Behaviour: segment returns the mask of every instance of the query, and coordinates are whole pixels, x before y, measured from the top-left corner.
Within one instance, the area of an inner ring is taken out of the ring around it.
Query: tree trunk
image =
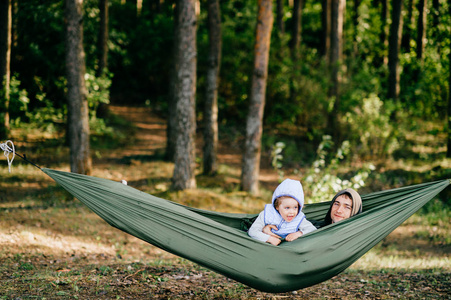
[[[440,13],[439,12],[440,8],[440,4],[439,0],[432,0],[432,9],[431,11],[433,19],[432,22],[432,29],[433,27],[432,35],[433,39],[436,39],[438,35],[438,26],[440,21],[439,20]]]
[[[321,53],[324,57],[328,58],[330,54],[330,39],[331,33],[330,35],[331,25],[331,1],[333,0],[322,0],[322,42]]]
[[[89,119],[87,98],[87,94],[84,77],[85,73],[85,56],[83,48],[83,14],[82,10],[83,0],[66,0],[66,47],[67,94],[68,108],[68,134],[70,150],[70,162],[71,172],[83,174],[90,174],[91,170],[91,162],[89,142]]]
[[[390,27],[388,65],[389,72],[388,79],[388,95],[387,95],[389,99],[398,99],[400,89],[399,82],[400,78],[399,61],[399,56],[400,44],[402,33],[402,1],[393,1],[392,16],[392,22]]]
[[[196,35],[197,23],[195,9],[195,0],[177,0],[178,10],[178,28],[176,37],[178,48],[176,60],[176,107],[176,139],[174,159],[173,188],[176,190],[182,190],[196,187],[195,172],[195,134],[196,130],[195,107],[196,77],[197,50],[196,45]]]
[[[341,76],[340,71],[342,64],[343,40],[343,24],[345,5],[345,0],[332,0],[331,27],[331,46],[329,60],[331,79],[331,86],[329,90],[329,95],[330,101],[333,101],[333,110],[329,113],[328,120],[328,131],[336,140],[340,137],[340,132],[338,124],[337,113],[340,107],[340,92]]]
[[[174,36],[172,48],[172,55],[174,63],[171,70],[170,75],[170,85],[168,99],[168,108],[167,129],[166,133],[167,137],[167,142],[165,152],[165,159],[168,161],[173,161],[174,159],[176,143],[176,135],[177,137],[176,128],[176,112],[175,107],[177,102],[176,98],[177,82],[177,69],[179,68],[177,64],[178,50],[178,33],[179,29],[178,16],[178,5],[175,5],[173,13],[174,15],[173,19],[174,21]]]
[[[359,21],[359,8],[361,1],[362,0],[354,0],[353,10],[353,14],[352,17],[354,30],[353,35],[353,51],[352,56],[355,57],[357,56],[358,52],[358,44],[357,37]]]
[[[276,10],[276,15],[277,13],[276,20],[277,28],[279,35],[283,35],[285,31],[284,18],[284,0],[277,0],[276,5],[277,5]]]
[[[389,9],[388,8],[388,0],[381,0],[381,18],[380,39],[380,43],[382,50],[382,54],[380,54],[376,53],[376,57],[375,64],[376,66],[387,65],[388,63],[387,48],[388,50],[388,32],[387,28],[388,20],[387,22]],[[378,6],[379,4],[379,0],[377,4]]]
[[[293,68],[290,83],[289,85],[290,89],[290,98],[293,103],[299,93],[296,87],[297,74],[299,74],[298,70],[300,69],[299,63],[300,57],[300,48],[302,28],[302,12],[303,0],[294,0],[293,10],[292,25],[292,37],[290,43],[290,47],[291,55],[293,63]]]
[[[419,14],[417,28],[416,51],[416,55],[418,60],[422,60],[423,58],[423,54],[426,40],[427,14],[426,10],[427,6],[427,0],[420,0],[418,4],[418,8]]]
[[[0,104],[0,119],[2,125],[0,129],[0,138],[6,138],[9,134],[9,110],[10,88],[10,72],[11,50],[12,14],[12,7],[11,0],[0,0],[0,99],[2,104]]]
[[[263,114],[264,110],[267,79],[271,32],[273,25],[272,0],[258,0],[258,14],[257,21],[256,38],[254,50],[254,68],[252,77],[252,81],[249,110],[247,119],[245,147],[243,158],[241,181],[242,189],[253,194],[258,194],[258,181],[260,165],[262,126]]]
[[[404,31],[402,36],[401,47],[405,53],[410,52],[410,44],[412,37],[412,31],[413,25],[415,21],[413,15],[414,2],[413,0],[409,0],[407,3],[406,11],[407,9],[407,15],[406,19],[407,21],[404,25]]]
[[[217,158],[218,136],[218,108],[217,101],[218,95],[219,75],[221,59],[222,40],[220,11],[219,0],[208,0],[208,26],[209,42],[208,65],[206,79],[206,92],[204,116],[204,137],[203,160],[203,174],[215,174],[217,171]]]
[[[296,64],[296,58],[300,57],[299,56],[299,48],[301,40],[302,26],[302,12],[303,0],[294,0],[293,12],[292,23],[292,37],[290,45],[291,47],[292,53],[292,57],[295,58],[295,62]]]
[[[449,54],[449,73],[448,92],[448,125],[448,134],[447,153],[447,157],[451,159],[451,51]],[[451,15],[451,5],[448,6],[449,15]],[[451,39],[451,35],[449,31],[449,33],[450,37]]]
[[[108,6],[109,0],[99,0],[100,20],[100,27],[98,39],[98,48],[99,54],[98,58],[99,62],[97,73],[97,77],[101,77],[104,74],[108,67],[108,50],[109,28],[109,13]]]
[[[142,10],[142,4],[143,0],[138,0],[136,2],[137,14],[138,18],[141,14]]]

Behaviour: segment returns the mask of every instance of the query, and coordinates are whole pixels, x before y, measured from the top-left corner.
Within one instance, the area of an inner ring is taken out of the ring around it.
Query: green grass
[[[432,299],[449,298],[450,291],[451,213],[448,196],[438,197],[429,203],[340,275],[317,285],[291,293],[273,294],[263,293],[143,242],[108,225],[39,170],[16,157],[10,174],[5,159],[0,159],[0,278],[0,299],[241,299],[358,299],[363,298],[394,299]],[[126,179],[130,185],[140,190],[187,205],[216,211],[257,213],[271,197],[273,186],[277,185],[277,173],[272,182],[263,182],[261,196],[252,196],[239,190],[240,166],[221,164],[217,176],[196,176],[198,189],[178,192],[170,191],[173,164],[162,160],[160,155],[131,155],[128,151],[134,148],[117,147],[115,143],[102,141],[102,147],[94,144],[94,150],[102,153],[94,158],[93,176],[116,180]],[[408,160],[391,161],[377,170],[364,189],[368,192],[449,177],[450,161],[436,155],[424,156],[409,154]],[[41,136],[33,130],[32,137],[22,132],[16,137],[18,151],[25,152],[40,165],[68,171],[68,149],[46,133]],[[116,120],[127,133],[129,124]],[[429,147],[433,147],[437,140],[426,138]],[[409,145],[409,151],[429,149]],[[354,167],[348,164],[342,170],[349,170]]]

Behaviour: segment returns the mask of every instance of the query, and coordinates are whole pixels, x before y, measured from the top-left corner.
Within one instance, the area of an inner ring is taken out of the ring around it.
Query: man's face
[[[299,211],[299,202],[294,199],[290,197],[280,197],[279,200],[279,204],[276,208],[282,217],[286,222],[291,222],[297,215]]]
[[[340,195],[340,196],[336,198],[332,206],[330,215],[333,223],[349,218],[351,215],[352,210],[352,206],[353,204],[351,199],[346,195]]]

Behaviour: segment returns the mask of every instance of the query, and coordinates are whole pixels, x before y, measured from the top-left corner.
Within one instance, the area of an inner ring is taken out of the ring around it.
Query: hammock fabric
[[[259,290],[272,293],[292,291],[311,286],[329,279],[343,271],[368,251],[425,204],[450,184],[450,180],[445,180],[382,191],[362,196],[364,211],[355,217],[322,228],[291,242],[283,243],[277,247],[250,238],[242,228],[257,216],[252,214],[240,214],[222,213],[192,208],[159,198],[114,181],[72,173],[43,168],[44,172],[111,225],[164,250],[190,260],[221,274]],[[305,206],[304,211],[309,220],[322,220],[330,207],[330,201]]]

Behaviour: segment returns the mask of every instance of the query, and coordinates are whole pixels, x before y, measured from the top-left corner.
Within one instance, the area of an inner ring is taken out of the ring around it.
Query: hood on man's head
[[[275,199],[276,199],[283,196],[288,196],[293,198],[298,201],[298,202],[300,206],[299,210],[303,209],[304,203],[304,195],[302,185],[298,180],[289,179],[285,179],[275,190],[272,197],[272,203],[274,204]]]

